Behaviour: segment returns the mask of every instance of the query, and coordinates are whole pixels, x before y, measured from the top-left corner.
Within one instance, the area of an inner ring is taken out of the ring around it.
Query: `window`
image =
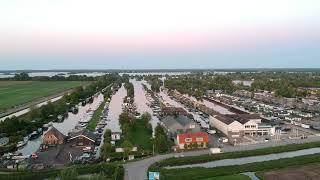
[[[251,125],[251,128],[255,128],[256,126],[255,125]]]
[[[250,125],[246,125],[245,128],[250,128]]]
[[[185,142],[192,142],[192,138],[185,138]]]
[[[196,140],[198,142],[202,142],[203,141],[203,137],[197,137]]]

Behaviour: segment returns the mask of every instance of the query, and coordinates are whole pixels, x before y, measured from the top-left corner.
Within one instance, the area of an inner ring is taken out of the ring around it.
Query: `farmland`
[[[86,82],[74,81],[17,81],[0,81],[0,111],[3,111],[7,109],[13,108],[19,105],[25,104],[39,99],[43,97],[50,96],[55,94],[60,93],[69,89],[80,86],[86,84]]]

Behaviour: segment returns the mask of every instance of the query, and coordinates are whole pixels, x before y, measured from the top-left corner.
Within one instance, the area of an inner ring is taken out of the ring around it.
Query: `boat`
[[[28,143],[28,139],[30,138],[26,137],[25,137],[23,141],[19,141],[16,146],[18,148],[20,148],[24,146]]]

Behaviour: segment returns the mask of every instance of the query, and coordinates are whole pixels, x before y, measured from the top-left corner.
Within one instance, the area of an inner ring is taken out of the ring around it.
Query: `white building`
[[[274,135],[275,133],[275,128],[270,125],[264,124],[261,121],[261,117],[260,119],[259,115],[253,114],[238,114],[234,115],[217,115],[213,117],[211,115],[210,120],[210,125],[216,128],[229,137],[234,138],[236,138],[245,135],[252,135],[250,136],[259,135]]]

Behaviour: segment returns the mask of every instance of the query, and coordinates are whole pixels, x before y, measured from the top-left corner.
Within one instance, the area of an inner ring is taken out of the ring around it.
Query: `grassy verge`
[[[115,164],[94,164],[92,165],[80,165],[69,167],[68,168],[70,169],[74,168],[78,173],[80,175],[93,174],[97,174],[102,173],[106,178],[110,179],[119,180],[123,180],[124,176],[124,171],[123,167]],[[19,172],[13,171],[10,173],[6,172],[5,174],[0,173],[0,179],[13,180],[35,180],[49,178],[58,177],[62,170],[54,169],[49,169],[51,170],[33,171],[21,171]]]
[[[103,109],[104,111],[105,102],[106,101],[102,102],[98,108],[94,113],[91,120],[90,120],[88,124],[87,129],[91,131],[95,131],[95,129],[100,119],[100,117],[102,113]]]
[[[69,89],[81,86],[88,82],[74,81],[27,81],[23,82],[17,81],[12,81],[8,84],[5,80],[4,82],[0,82],[0,98],[1,100],[0,105],[0,109],[8,109],[20,105],[48,96],[63,92]]]
[[[238,174],[236,175],[222,176],[209,178],[203,179],[201,180],[249,180],[251,179],[247,176],[240,174]]]
[[[228,166],[212,168],[195,168],[173,169],[152,169],[156,171],[160,171],[163,180],[180,180],[191,179],[189,180],[196,179],[202,179],[215,177],[232,175],[247,172],[253,172],[270,170],[287,168],[288,167],[305,165],[310,164],[320,163],[320,154],[315,154],[311,155],[307,155],[293,158],[287,158],[276,160],[261,162],[246,164],[242,165]]]
[[[278,153],[294,151],[311,148],[320,147],[320,142],[314,142],[310,143],[298,144],[294,144],[283,146],[274,147],[259,149],[246,151],[242,151],[230,152],[212,155],[205,155],[188,157],[178,158],[170,158],[160,162],[155,163],[154,165],[155,167],[174,166],[185,165],[189,164],[202,163],[219,160],[224,159],[228,159],[246,157],[262,155]]]

